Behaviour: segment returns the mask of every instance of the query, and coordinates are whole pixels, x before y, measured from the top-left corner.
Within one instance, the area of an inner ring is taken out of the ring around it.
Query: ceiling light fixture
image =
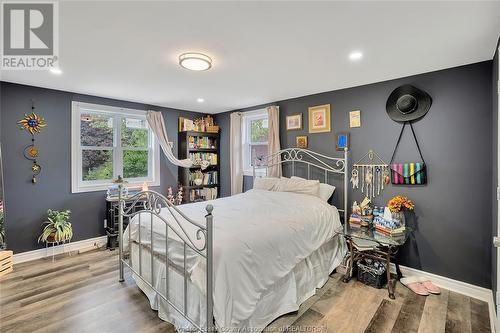
[[[51,67],[49,71],[53,74],[60,75],[62,74],[62,70],[56,67]]]
[[[197,98],[197,102],[199,103],[203,103],[205,101],[204,98]]]
[[[359,51],[354,51],[349,54],[349,59],[352,61],[356,61],[362,59],[363,55],[363,53]]]
[[[184,68],[189,70],[198,71],[202,71],[210,69],[212,66],[212,59],[208,56],[204,54],[200,53],[188,52],[189,53],[184,53],[179,56],[179,65]]]

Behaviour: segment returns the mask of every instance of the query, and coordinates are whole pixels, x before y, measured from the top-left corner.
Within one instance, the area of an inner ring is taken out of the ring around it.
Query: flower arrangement
[[[388,206],[391,212],[395,213],[399,212],[403,209],[413,210],[414,208],[414,204],[408,197],[404,196],[395,196],[388,201]]]

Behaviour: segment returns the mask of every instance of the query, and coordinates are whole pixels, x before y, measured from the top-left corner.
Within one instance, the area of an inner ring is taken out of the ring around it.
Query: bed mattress
[[[326,282],[329,273],[338,265],[346,250],[342,237],[334,237],[341,226],[337,209],[316,197],[303,194],[252,190],[242,194],[217,200],[180,206],[180,210],[191,219],[204,223],[205,207],[210,202],[214,207],[214,263],[213,267],[214,315],[218,329],[233,330],[262,328],[277,316],[297,309],[301,302],[314,293],[314,289]],[[173,228],[168,230],[168,251],[166,245],[167,229],[163,221],[152,214],[142,213],[131,220],[125,238],[129,235],[133,242],[139,242],[139,228],[141,244],[150,250],[152,241],[155,255],[155,281],[166,281],[161,275],[160,262],[165,260],[167,252],[173,270],[184,269],[184,250],[180,228],[170,212],[163,208],[161,214]],[[189,276],[190,289],[196,290],[202,300],[205,292],[205,260],[193,251],[186,251],[186,270]],[[188,234],[195,235],[196,227],[176,217]],[[161,316],[175,324],[179,320],[168,316],[169,311],[167,307]],[[274,299],[268,306],[261,306],[264,299]],[[142,260],[143,264],[151,265],[151,260]],[[177,324],[178,329],[187,328]],[[157,302],[156,307],[161,307],[161,302]],[[329,248],[322,248],[328,244]],[[282,299],[278,301],[278,294]]]

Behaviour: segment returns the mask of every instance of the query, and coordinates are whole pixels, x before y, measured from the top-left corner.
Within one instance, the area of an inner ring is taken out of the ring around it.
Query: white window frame
[[[100,147],[94,149],[113,150],[113,179],[122,174],[123,162],[123,150],[144,150],[140,148],[130,148],[121,146],[121,129],[120,122],[123,117],[145,119],[146,111],[80,102],[72,101],[71,155],[72,193],[77,193],[107,190],[113,183],[109,180],[84,181],[82,171],[82,149],[80,136],[81,132],[81,113],[89,113],[108,114],[113,116],[114,137],[113,138],[113,147],[108,148]],[[150,129],[149,134],[148,157],[149,157],[148,166],[148,177],[132,178],[126,179],[128,182],[127,187],[138,187],[145,183],[149,186],[160,186],[160,150],[159,145]]]
[[[268,113],[266,109],[258,109],[260,110],[249,111],[242,114],[242,121],[241,125],[242,139],[243,165],[243,174],[246,176],[253,176],[253,168],[251,164],[251,146],[253,145],[250,141],[250,125],[251,121],[261,119],[268,119]],[[266,172],[266,168],[256,168],[255,171],[257,176],[265,176]],[[267,144],[267,142],[261,142],[263,143],[258,143],[258,145]]]

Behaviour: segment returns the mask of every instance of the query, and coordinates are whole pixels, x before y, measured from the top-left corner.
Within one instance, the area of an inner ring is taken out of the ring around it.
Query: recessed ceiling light
[[[349,54],[349,58],[351,61],[355,61],[359,60],[363,57],[363,53],[359,51],[354,51]]]
[[[205,101],[204,98],[197,98],[197,102],[199,103],[203,103]]]
[[[191,52],[187,53],[184,53],[179,56],[179,65],[184,68],[189,70],[198,71],[202,71],[210,69],[212,66],[212,59],[208,56],[204,54],[198,53]]]
[[[51,67],[49,71],[53,74],[59,75],[62,74],[62,70],[56,67]]]

